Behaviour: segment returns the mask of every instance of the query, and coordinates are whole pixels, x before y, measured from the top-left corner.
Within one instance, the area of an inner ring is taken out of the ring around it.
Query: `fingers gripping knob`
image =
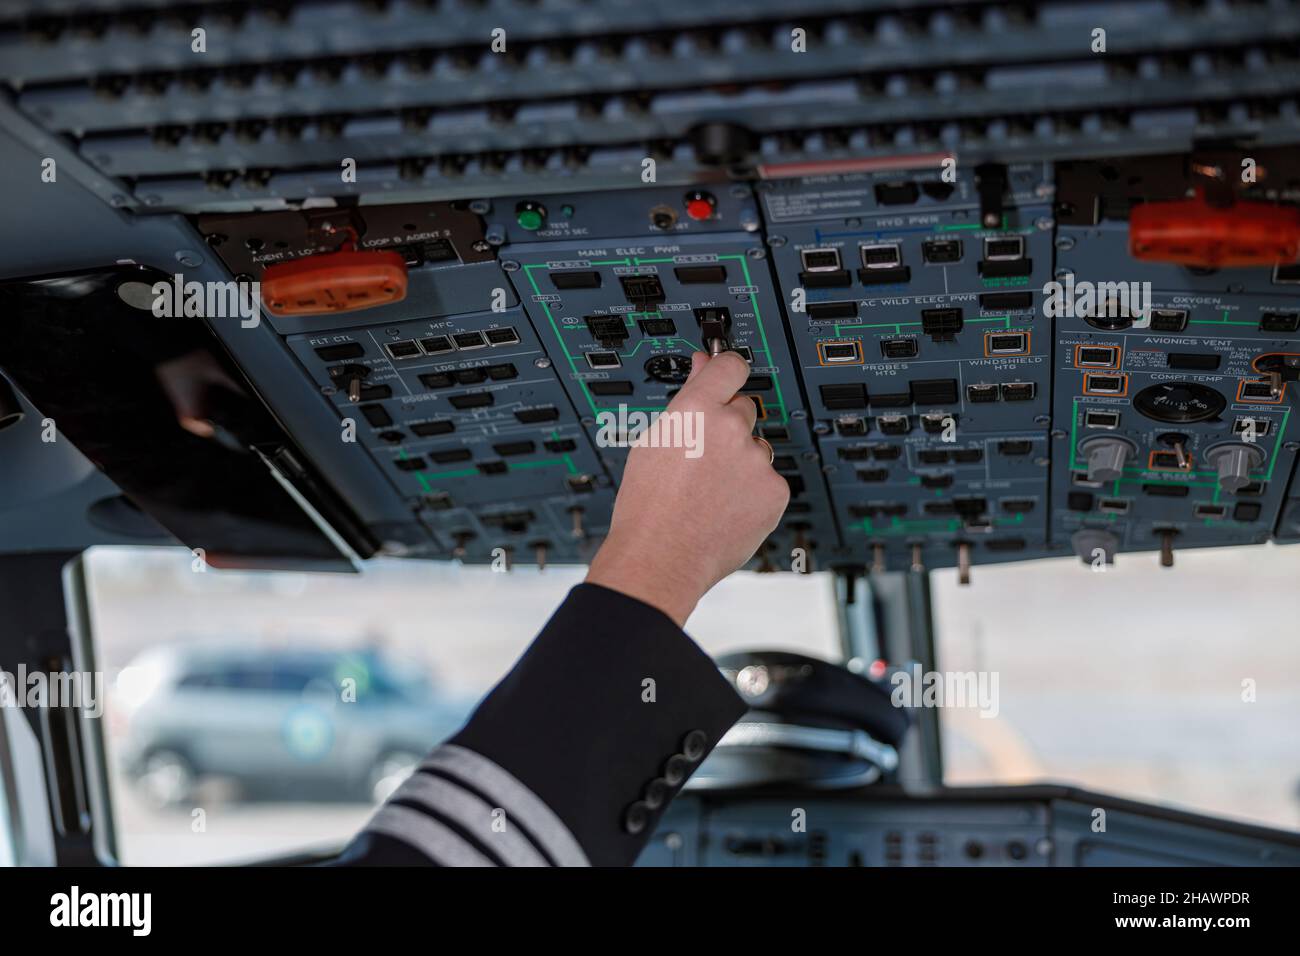
[[[707,403],[727,404],[736,396],[750,375],[749,364],[736,352],[723,352],[715,358],[702,359],[696,365],[688,383],[694,396]]]

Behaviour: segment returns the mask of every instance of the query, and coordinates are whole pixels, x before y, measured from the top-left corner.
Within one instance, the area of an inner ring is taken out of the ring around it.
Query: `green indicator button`
[[[522,202],[516,207],[517,223],[523,229],[529,231],[536,231],[544,225],[546,217],[545,207],[533,202]]]

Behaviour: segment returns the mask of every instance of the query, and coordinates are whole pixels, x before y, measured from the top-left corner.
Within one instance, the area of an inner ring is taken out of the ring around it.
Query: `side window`
[[[379,702],[387,704],[399,703],[407,699],[410,695],[409,691],[393,679],[393,675],[387,673],[384,669],[376,668],[370,673],[370,694]]]
[[[213,688],[215,675],[211,670],[202,669],[187,671],[176,683],[176,687],[187,690]]]
[[[302,695],[309,687],[328,687],[328,671],[304,665],[290,663],[277,665],[270,670],[267,689],[277,693]]]
[[[257,664],[240,665],[236,664],[212,673],[209,686],[228,690],[263,691],[270,689],[272,678],[270,668]]]
[[[403,695],[400,689],[387,673],[385,668],[365,654],[343,656],[332,662],[328,678],[334,688],[343,688],[345,681],[351,681],[360,704],[389,704],[399,701]]]
[[[981,568],[976,587],[962,587],[951,568],[932,574],[937,657],[946,675],[967,675],[978,690],[963,703],[940,707],[946,785],[973,786],[1046,780],[1292,829],[1296,823],[1295,727],[1300,724],[1300,680],[1289,630],[1300,615],[1300,552],[1293,547],[1189,549],[1180,555],[1176,578],[1150,555],[1126,554],[1104,573],[1094,573],[1073,557]],[[1205,626],[1213,638],[1189,638],[1191,621]],[[1233,600],[1224,595],[1249,595],[1249,600]]]

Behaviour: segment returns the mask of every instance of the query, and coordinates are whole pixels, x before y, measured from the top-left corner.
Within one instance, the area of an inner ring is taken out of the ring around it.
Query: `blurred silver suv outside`
[[[117,676],[113,705],[120,732],[120,759],[128,777],[150,801],[173,806],[190,798],[201,779],[215,776],[235,782],[246,797],[304,797],[314,801],[334,799],[383,799],[434,745],[457,729],[467,716],[473,701],[439,700],[428,680],[406,677],[379,653],[257,648],[224,645],[169,645],[143,653]]]

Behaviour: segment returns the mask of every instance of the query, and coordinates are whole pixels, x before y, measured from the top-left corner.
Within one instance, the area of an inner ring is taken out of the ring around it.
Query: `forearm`
[[[667,804],[725,731],[746,711],[744,705],[707,656],[663,612],[632,597],[594,584],[575,587],[509,674],[493,689],[461,731],[433,753],[420,770],[376,815],[367,832],[402,841],[434,862],[508,864],[590,862],[597,865],[623,865],[635,860]],[[357,847],[382,842],[362,837],[344,862],[366,862]],[[419,813],[433,821],[431,826],[416,818]]]

